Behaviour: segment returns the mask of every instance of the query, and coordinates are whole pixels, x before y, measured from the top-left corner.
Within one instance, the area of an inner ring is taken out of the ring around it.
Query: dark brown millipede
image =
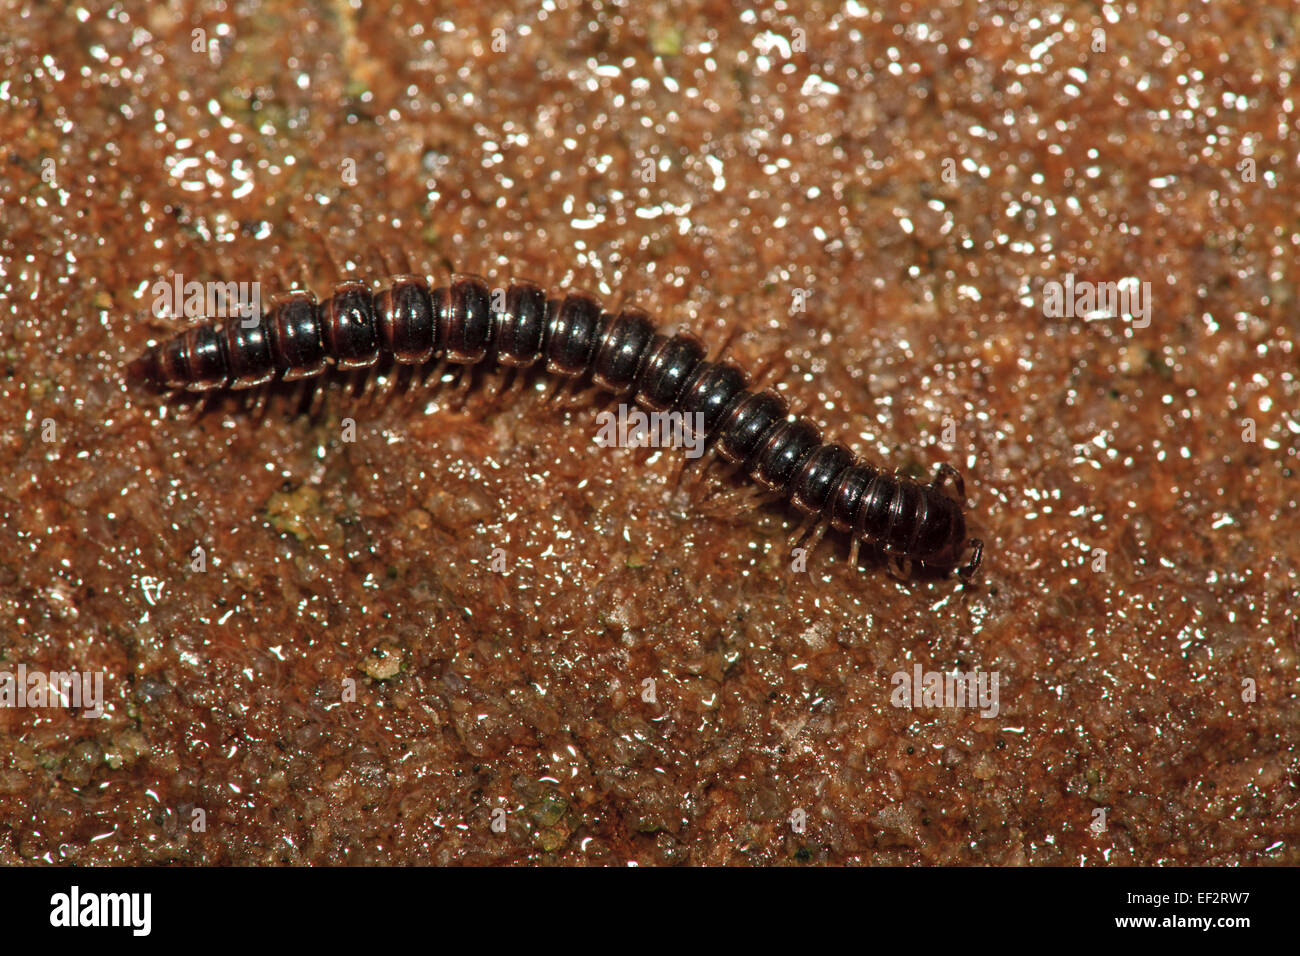
[[[535,283],[517,279],[496,297],[482,277],[454,273],[445,287],[433,288],[423,276],[400,274],[388,277],[378,292],[356,279],[340,282],[324,302],[301,289],[278,297],[255,322],[239,317],[199,324],[149,349],[129,365],[131,373],[162,388],[200,392],[258,387],[275,379],[294,380],[322,374],[329,365],[346,369],[372,368],[387,358],[406,366],[438,359],[463,367],[486,363],[511,369],[524,369],[545,358],[546,371],[567,381],[585,380],[614,395],[630,395],[647,411],[679,411],[704,424],[704,446],[800,513],[818,540],[826,527],[851,534],[853,564],[861,542],[877,548],[894,559],[971,578],[981,562],[982,541],[966,538],[963,479],[950,465],[942,464],[929,484],[890,474],[860,460],[843,444],[823,442],[820,429],[805,417],[792,417],[786,400],[773,390],[751,391],[751,377],[731,360],[709,361],[701,341],[691,333],[659,334],[649,314],[632,306],[609,314],[594,296],[577,290],[550,297]]]

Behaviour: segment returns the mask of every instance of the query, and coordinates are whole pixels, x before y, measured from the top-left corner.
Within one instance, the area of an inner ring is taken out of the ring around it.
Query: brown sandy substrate
[[[0,44],[0,275],[4,296],[0,394],[0,666],[104,671],[107,715],[95,721],[61,710],[0,710],[0,862],[1205,863],[1300,863],[1296,471],[1300,172],[1296,83],[1300,22],[1292,6],[1134,4],[1144,15],[1091,5],[925,4],[896,15],[855,3],[757,15],[721,2],[632,13],[601,2],[489,15],[487,5],[358,13],[346,4],[249,3],[242,19],[211,5],[95,4],[60,14],[20,3]],[[747,364],[784,355],[786,394],[863,455],[922,475],[948,460],[965,473],[974,530],[989,544],[980,581],[897,581],[876,564],[849,567],[842,538],[823,546],[803,574],[792,570],[779,509],[710,515],[670,488],[675,457],[595,447],[596,404],[550,410],[534,391],[489,410],[483,382],[459,411],[443,389],[389,401],[328,386],[313,417],[276,398],[264,418],[229,401],[199,419],[124,383],[124,362],[188,320],[150,315],[155,279],[264,280],[267,294],[300,265],[324,288],[324,246],[372,271],[374,250],[401,248],[425,266],[575,283],[718,341],[729,324]],[[1000,712],[892,707],[892,674],[923,669],[997,672]],[[1045,282],[1150,282],[1151,322],[1044,316]]]

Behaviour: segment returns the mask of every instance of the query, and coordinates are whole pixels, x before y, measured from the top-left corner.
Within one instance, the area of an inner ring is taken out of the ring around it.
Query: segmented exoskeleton
[[[237,317],[198,325],[154,347],[131,364],[132,372],[165,388],[198,391],[253,388],[277,378],[291,381],[321,374],[330,365],[349,370],[376,366],[386,355],[403,365],[420,365],[435,359],[466,366],[488,363],[521,370],[544,359],[547,372],[567,380],[587,379],[606,392],[630,396],[647,411],[679,411],[703,423],[705,447],[794,508],[819,535],[826,526],[851,535],[855,560],[859,541],[880,548],[887,555],[948,571],[970,554],[958,574],[969,580],[980,564],[983,542],[966,538],[963,480],[951,466],[941,465],[931,483],[921,483],[885,472],[860,460],[843,444],[823,442],[819,428],[805,417],[792,417],[786,400],[773,390],[753,391],[749,375],[730,360],[709,361],[699,339],[688,333],[662,336],[649,315],[635,307],[607,313],[596,298],[579,290],[552,297],[531,281],[515,281],[495,296],[483,278],[458,273],[443,287],[432,288],[426,278],[404,274],[390,277],[378,292],[357,279],[341,282],[324,302],[302,290],[278,298],[255,323]]]

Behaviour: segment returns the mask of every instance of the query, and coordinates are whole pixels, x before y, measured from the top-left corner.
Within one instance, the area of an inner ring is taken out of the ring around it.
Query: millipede
[[[703,425],[703,448],[725,464],[727,472],[747,475],[767,497],[782,500],[803,518],[798,539],[812,535],[812,548],[828,527],[851,536],[850,562],[856,567],[860,543],[875,548],[910,571],[915,565],[971,580],[981,562],[983,542],[966,536],[964,480],[951,465],[941,464],[928,484],[887,472],[862,460],[843,444],[823,441],[821,429],[806,417],[793,415],[787,401],[773,389],[758,390],[743,367],[719,355],[711,361],[700,339],[689,332],[663,335],[649,314],[634,306],[608,313],[595,296],[577,289],[550,295],[533,281],[514,280],[496,295],[483,277],[455,272],[438,288],[420,275],[399,272],[373,285],[355,278],[338,282],[324,301],[302,288],[275,296],[253,322],[241,317],[204,321],[153,346],[128,365],[129,373],[162,389],[208,393],[321,376],[328,368],[369,369],[388,359],[402,367],[441,362],[459,366],[489,365],[517,372],[543,362],[546,371],[569,385],[584,381],[653,412],[681,412]]]

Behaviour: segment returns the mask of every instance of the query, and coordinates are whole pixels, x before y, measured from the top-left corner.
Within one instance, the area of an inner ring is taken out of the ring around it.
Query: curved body
[[[648,315],[635,307],[609,314],[593,296],[577,291],[550,298],[534,283],[516,280],[497,296],[478,276],[454,275],[445,287],[433,288],[422,276],[392,276],[379,292],[356,280],[341,282],[326,301],[300,290],[278,298],[255,324],[239,318],[197,325],[152,348],[131,364],[132,372],[163,387],[197,392],[257,387],[274,379],[293,380],[320,374],[328,367],[361,368],[376,365],[385,354],[408,366],[439,359],[455,364],[525,368],[544,361],[548,372],[568,380],[589,377],[596,386],[617,395],[628,395],[649,411],[680,411],[703,423],[706,446],[810,520],[851,535],[856,546],[861,541],[899,558],[946,570],[956,568],[967,579],[979,568],[983,543],[966,537],[960,475],[944,465],[930,484],[893,476],[859,460],[842,444],[823,442],[819,428],[806,418],[791,419],[786,401],[773,390],[752,391],[750,377],[732,361],[707,361],[704,347],[692,334],[661,335]],[[944,489],[950,480],[957,496]]]

